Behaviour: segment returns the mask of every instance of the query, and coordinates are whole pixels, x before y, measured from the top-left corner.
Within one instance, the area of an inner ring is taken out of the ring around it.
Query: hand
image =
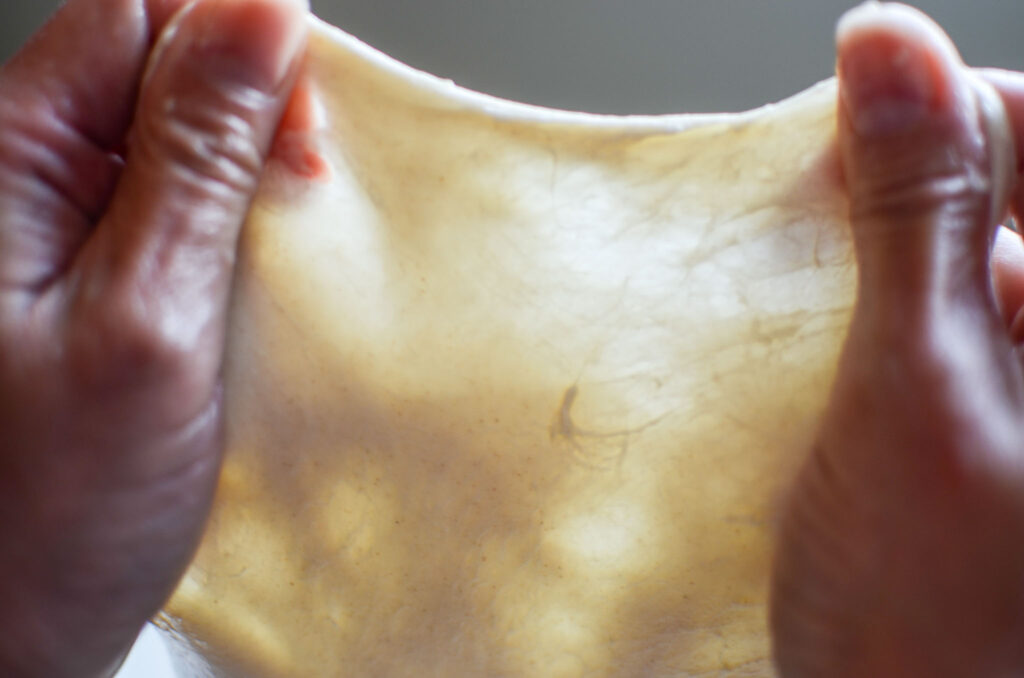
[[[0,676],[86,677],[113,673],[143,624],[172,591],[198,543],[216,481],[221,445],[220,366],[236,239],[295,77],[305,38],[304,6],[297,0],[204,0],[192,6],[185,0],[71,0],[27,47],[0,71],[0,542]],[[155,41],[170,24],[177,28],[146,69]]]
[[[859,270],[858,300],[829,405],[817,443],[796,484],[783,519],[773,575],[771,621],[776,662],[783,678],[986,677],[1024,675],[1024,378],[1020,308],[1024,302],[1024,251],[1017,235],[1002,231],[991,275],[990,248],[1001,213],[993,213],[992,196],[1002,173],[1013,183],[1018,168],[993,168],[994,140],[988,140],[971,77],[948,40],[935,25],[908,7],[878,4],[855,9],[840,24],[837,40],[841,91],[839,141]],[[1017,148],[1024,126],[1024,86],[1019,75],[989,73],[1017,130]],[[1012,207],[1020,217],[1024,196],[1019,191]]]

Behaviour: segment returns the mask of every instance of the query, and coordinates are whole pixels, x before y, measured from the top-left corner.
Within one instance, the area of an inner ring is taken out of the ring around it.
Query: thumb
[[[72,326],[88,328],[77,338],[97,344],[96,352],[122,365],[130,357],[131,372],[145,379],[155,368],[170,367],[172,377],[186,372],[195,378],[188,384],[199,389],[175,400],[193,403],[211,392],[221,356],[225,313],[238,234],[260,180],[262,168],[294,82],[306,38],[305,4],[300,0],[201,0],[185,10],[165,33],[140,92],[123,173],[107,211],[67,280],[75,288],[68,290]],[[166,383],[168,370],[157,370],[158,383]]]
[[[860,274],[858,311],[876,321],[906,328],[964,306],[996,313],[990,289],[988,259],[995,226],[1005,211],[1009,187],[1015,172],[1010,131],[999,97],[965,68],[950,40],[937,25],[918,11],[904,5],[873,3],[852,10],[842,19],[837,30],[838,67],[840,84],[839,144],[850,201],[850,213]]]

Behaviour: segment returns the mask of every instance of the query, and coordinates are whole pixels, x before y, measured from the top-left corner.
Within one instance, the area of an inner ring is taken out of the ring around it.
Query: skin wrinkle
[[[175,91],[161,101],[143,102],[147,109],[160,112],[144,122],[148,127],[149,134],[140,135],[146,140],[159,142],[160,147],[138,149],[145,156],[160,157],[164,154],[183,161],[175,164],[173,170],[185,184],[193,184],[203,190],[225,186],[225,198],[248,195],[252,191],[254,179],[260,176],[265,151],[254,146],[250,120],[256,112],[266,109],[272,102],[271,96],[252,87],[235,85],[225,88],[221,82],[222,76],[208,72],[205,68],[198,68],[190,84],[191,91]],[[174,39],[177,30],[172,26],[161,40],[147,72],[146,81],[151,84],[154,79],[165,77],[157,67],[162,60],[178,58],[176,52],[197,47],[192,41]],[[178,25],[186,19],[190,8],[186,7],[172,21]],[[195,159],[205,160],[204,166],[195,166]],[[215,186],[208,186],[207,179],[215,180]],[[189,102],[188,107],[181,107],[181,101]],[[161,129],[166,133],[152,134]]]
[[[167,118],[159,121],[161,133],[144,135],[150,142],[157,144],[158,148],[136,147],[136,152],[144,156],[168,157],[175,160],[170,170],[181,184],[194,190],[206,193],[212,190],[222,192],[221,199],[228,203],[245,200],[254,187],[254,178],[259,176],[263,153],[251,144],[252,131],[245,119],[266,106],[267,97],[261,94],[262,106],[253,105],[237,116],[227,111],[241,104],[220,102],[205,109],[192,108],[180,112],[173,107],[163,107]],[[197,166],[193,159],[198,157],[207,161],[201,166]],[[230,213],[235,211],[233,203],[225,212]],[[221,95],[234,100],[237,96]]]
[[[119,161],[111,158],[109,148],[115,144],[111,135],[93,127],[98,119],[119,128],[116,116],[93,114],[88,109],[105,108],[116,94],[112,91],[99,97],[99,102],[66,96],[56,75],[42,75],[29,84],[16,82],[11,75],[20,64],[18,56],[0,74],[0,91],[6,91],[5,102],[19,101],[16,109],[11,102],[4,105],[3,112],[10,120],[2,126],[0,144],[15,144],[2,156],[15,177],[20,173],[19,164],[27,164],[32,172],[65,199],[48,202],[72,206],[81,212],[81,226],[63,229],[68,235],[49,251],[73,253],[103,210],[111,195],[119,173]],[[20,274],[14,279],[27,287],[29,291],[40,291],[60,278],[74,260],[70,254],[23,279]],[[141,55],[148,46],[137,38],[145,15],[141,3],[132,3],[137,9],[133,12],[122,11],[118,16],[133,14],[136,21],[118,31],[124,25],[115,21],[111,39],[115,42],[141,43],[129,51]],[[94,20],[104,24],[106,34],[111,27],[107,21],[109,7],[102,10],[94,5],[90,10]],[[74,223],[58,214],[38,214],[39,222]],[[136,78],[115,78],[116,88],[131,87]],[[45,72],[57,70],[56,64],[36,66]],[[21,196],[38,195],[36,190],[14,193]],[[47,40],[48,34],[45,29],[36,41]],[[39,204],[46,204],[45,196],[38,196]],[[53,147],[60,147],[60,154],[50,151]],[[90,26],[84,25],[80,30],[89,32]]]
[[[5,130],[5,137],[10,139],[8,159],[19,159],[23,167],[12,167],[11,171],[16,173],[31,172],[41,183],[53,188],[67,204],[81,212],[83,223],[91,227],[103,213],[111,196],[123,163],[108,151],[98,148],[65,124],[63,119],[50,115],[53,110],[44,108],[34,112],[27,106],[29,112]],[[63,149],[60,153],[53,150],[54,145]]]
[[[116,112],[110,110],[110,101],[123,101],[128,103],[134,100],[143,59],[153,37],[149,32],[142,0],[110,0],[120,5],[112,15],[109,7],[101,8],[97,2],[91,6],[83,24],[77,28],[84,36],[95,30],[110,37],[111,43],[117,47],[106,52],[98,65],[106,66],[111,69],[89,73],[90,80],[100,80],[103,85],[84,97],[68,88],[79,88],[78,82],[70,86],[61,76],[68,63],[61,61],[38,63],[41,57],[34,52],[24,50],[9,63],[8,67],[27,67],[45,71],[35,82],[15,84],[14,94],[19,94],[23,91],[37,93],[53,108],[54,114],[99,149],[109,149],[120,140],[120,132],[127,127],[133,106],[125,106]],[[36,42],[53,37],[54,29],[47,25],[36,38]],[[20,61],[28,58],[29,53],[36,62],[23,66]],[[84,68],[87,61],[80,61],[73,67]],[[72,42],[81,42],[84,38],[71,36]],[[123,77],[126,70],[130,72],[128,78]],[[117,21],[110,22],[111,16],[117,17]],[[114,57],[112,63],[107,55]],[[10,82],[1,84],[12,86]]]

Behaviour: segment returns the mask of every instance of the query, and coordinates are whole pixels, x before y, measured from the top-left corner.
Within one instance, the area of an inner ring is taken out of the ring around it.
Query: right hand
[[[1024,249],[1015,233],[1002,233],[993,294],[990,248],[1004,204],[993,207],[992,196],[998,181],[1018,182],[1019,167],[993,167],[994,139],[988,139],[970,74],[941,30],[917,11],[904,6],[871,3],[851,11],[840,24],[837,38],[840,82],[839,140],[859,272],[858,298],[823,427],[792,494],[781,529],[773,577],[771,615],[775,660],[783,678],[989,678],[1024,675],[1024,371],[1020,312],[1024,298]],[[1024,79],[1018,75],[989,73],[1016,128],[1018,158],[1024,130]],[[1012,206],[1020,217],[1024,203],[1019,192]]]

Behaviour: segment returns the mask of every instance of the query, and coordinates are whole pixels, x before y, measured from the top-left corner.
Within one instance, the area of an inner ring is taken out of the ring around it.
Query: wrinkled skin
[[[169,594],[196,547],[216,479],[220,449],[219,372],[235,241],[292,84],[302,40],[301,8],[282,0],[204,0],[187,13],[146,81],[143,70],[156,37],[185,2],[177,0],[72,0],[41,34],[0,72],[0,536],[0,675],[100,677],[111,673],[143,624]],[[780,537],[774,577],[772,620],[778,664],[783,676],[1007,675],[1024,670],[1018,639],[1024,601],[1022,424],[1024,393],[1015,318],[1024,296],[1024,256],[1014,235],[1000,240],[995,274],[1001,307],[991,295],[989,185],[965,178],[989,175],[988,151],[980,139],[964,70],[935,29],[907,10],[875,9],[848,20],[840,34],[840,75],[846,87],[839,133],[861,274],[858,306],[823,430],[794,491]],[[854,65],[867,52],[883,56],[901,52],[924,64],[935,85],[919,115],[906,105],[886,129],[872,131],[850,86],[876,73],[887,75],[874,93],[907,99],[906,72],[889,64]],[[1024,81],[1013,74],[991,74],[1019,131],[1024,133]]]
[[[774,570],[772,619],[776,660],[782,676],[1008,676],[1024,672],[1024,457],[1024,385],[1020,360],[1020,240],[1008,232],[1001,233],[996,258],[1001,311],[990,285],[989,246],[992,238],[990,149],[986,148],[968,76],[952,46],[938,28],[907,7],[867,7],[853,12],[839,25],[839,72],[842,85],[839,137],[859,270],[858,299],[824,424],[796,487],[783,526]],[[1019,86],[1005,74],[988,74],[1001,88],[1012,117],[1020,124]]]
[[[156,37],[186,3],[179,0],[72,0],[0,74],[0,432],[0,600],[0,675],[97,677],[112,672],[144,623],[168,597],[198,542],[216,480],[221,444],[219,369],[235,242],[294,78],[305,29],[299,4],[267,0],[207,1],[174,20],[182,22],[145,81],[142,76]]]

